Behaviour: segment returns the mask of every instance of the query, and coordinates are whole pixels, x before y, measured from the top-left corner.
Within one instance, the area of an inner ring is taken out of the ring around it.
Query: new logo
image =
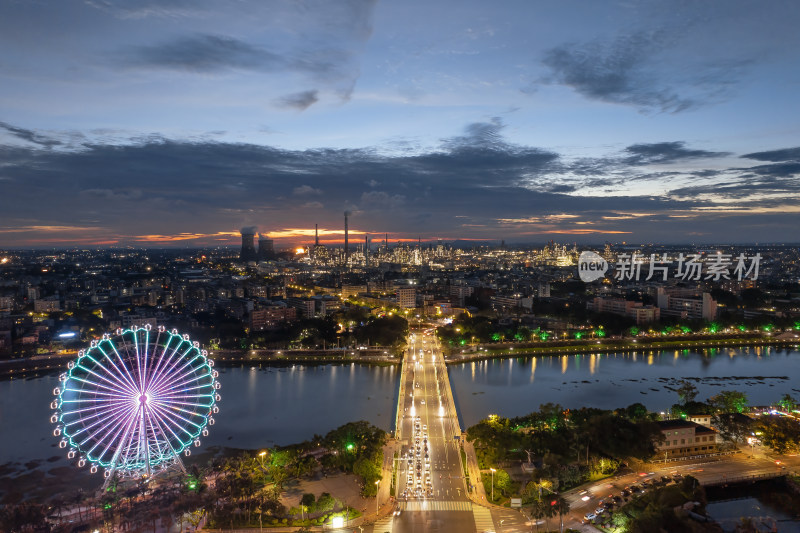
[[[578,264],[579,272],[579,276],[581,280],[587,283],[594,281],[603,277],[608,270],[609,267],[607,261],[597,253],[592,251],[584,251],[580,254]]]

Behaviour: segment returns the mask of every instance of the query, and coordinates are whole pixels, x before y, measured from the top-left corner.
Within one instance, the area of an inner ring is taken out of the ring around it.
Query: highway
[[[410,332],[401,375],[403,396],[400,400],[397,438],[402,444],[402,455],[397,460],[397,508],[401,513],[379,520],[372,528],[373,533],[407,533],[429,531],[467,533],[483,533],[495,530],[491,512],[485,508],[471,503],[467,495],[461,464],[460,445],[456,438],[461,436],[456,410],[453,404],[444,360],[431,330],[416,328]]]

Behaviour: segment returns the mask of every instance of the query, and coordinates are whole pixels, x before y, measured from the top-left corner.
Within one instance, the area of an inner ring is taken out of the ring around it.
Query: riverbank
[[[244,364],[331,364],[354,363],[382,366],[400,365],[402,358],[395,356],[391,348],[372,348],[361,350],[344,350],[340,349],[328,350],[219,350],[209,351],[209,357],[217,364],[224,366]],[[76,352],[62,354],[52,353],[25,358],[0,361],[0,379],[37,377],[55,371],[65,371],[68,363],[78,357]]]
[[[595,340],[587,342],[571,342],[555,341],[559,344],[545,342],[532,346],[528,343],[517,345],[506,344],[501,347],[484,348],[468,353],[452,353],[446,357],[446,364],[460,364],[466,362],[494,359],[504,359],[520,357],[587,354],[647,352],[659,350],[676,350],[747,347],[754,346],[776,346],[799,349],[800,339],[795,338],[722,336],[687,339],[664,340],[657,338],[647,338]]]
[[[729,348],[752,346],[767,346],[800,347],[800,339],[793,336],[789,338],[746,335],[694,336],[687,338],[665,340],[657,337],[647,337],[577,341],[543,341],[539,343],[506,343],[489,347],[468,347],[469,353],[449,353],[444,362],[451,364],[492,359],[520,357],[608,353],[629,353],[671,349],[678,350],[690,349]],[[209,350],[209,355],[218,365],[227,366],[245,364],[332,364],[355,363],[379,366],[401,365],[402,358],[394,354],[392,348],[307,350]],[[53,353],[26,358],[0,361],[0,379],[36,377],[54,371],[65,370],[68,362],[75,359],[76,353],[57,354]]]
[[[218,350],[208,352],[209,356],[218,365],[245,364],[259,364],[263,363],[272,364],[327,364],[356,363],[383,366],[400,365],[402,358],[394,355],[391,349],[373,348],[375,349],[351,350]]]

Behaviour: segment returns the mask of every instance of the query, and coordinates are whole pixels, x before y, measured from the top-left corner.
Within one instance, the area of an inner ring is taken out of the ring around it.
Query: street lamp
[[[379,499],[379,494],[378,489],[379,491],[379,485],[380,481],[379,480],[375,481],[376,489],[376,517],[379,511],[378,507]]]
[[[264,456],[266,455],[266,451],[263,451],[258,454],[260,458],[262,470],[264,467]]]
[[[493,482],[494,474],[496,471],[496,469],[492,468],[490,468],[491,474],[491,495],[492,503],[494,503],[493,486]]]

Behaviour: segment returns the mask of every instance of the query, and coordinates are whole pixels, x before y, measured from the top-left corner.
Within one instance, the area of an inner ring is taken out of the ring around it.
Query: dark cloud
[[[292,194],[297,195],[319,195],[323,193],[320,189],[316,189],[307,185],[302,185],[293,189]]]
[[[774,163],[776,164],[763,165],[747,168],[746,170],[754,174],[762,176],[769,176],[779,178],[793,178],[800,177],[800,161],[793,161],[795,162]]]
[[[680,69],[672,72],[664,60],[665,52],[676,43],[676,32],[663,30],[623,35],[612,41],[597,41],[583,44],[569,43],[547,50],[541,60],[550,71],[550,76],[540,81],[544,83],[566,85],[587,98],[613,103],[637,106],[640,110],[673,113],[686,111],[725,99],[730,95],[730,90],[741,78],[753,61],[746,58],[709,60],[701,63],[682,59]],[[535,85],[525,91],[535,93]]]
[[[691,159],[719,157],[730,155],[726,152],[713,152],[709,151],[688,149],[684,142],[660,142],[662,143],[638,144],[628,146],[625,151],[629,156],[624,160],[628,164],[638,165],[645,164],[655,164],[668,163]]]
[[[290,227],[307,227],[314,222],[340,228],[342,210],[352,210],[351,227],[370,231],[480,238],[521,238],[560,228],[568,230],[632,231],[635,238],[656,239],[659,235],[672,242],[687,238],[688,226],[668,215],[717,205],[703,194],[740,198],[739,205],[750,206],[746,194],[785,192],[784,197],[799,194],[797,179],[779,175],[773,164],[747,169],[730,169],[701,187],[677,188],[670,194],[626,196],[594,194],[613,186],[618,192],[627,180],[652,179],[661,186],[666,177],[650,175],[618,158],[600,158],[595,165],[588,158],[578,161],[580,168],[594,168],[598,174],[577,174],[569,161],[550,151],[506,143],[501,134],[503,123],[496,120],[468,125],[462,135],[443,140],[437,149],[401,155],[386,155],[372,149],[337,149],[291,150],[248,144],[221,143],[209,138],[182,142],[154,135],[126,145],[86,143],[78,150],[0,147],[0,158],[4,163],[0,209],[8,225],[22,225],[31,218],[46,219],[48,224],[66,226],[99,225],[118,235],[230,232],[255,223],[267,231]],[[665,143],[660,150],[631,150],[640,157],[668,159],[700,151]],[[740,230],[721,231],[719,238],[737,240]],[[618,213],[653,213],[647,219]],[[469,215],[469,227],[456,217]],[[7,244],[9,236],[0,234],[0,245]]]
[[[236,69],[270,71],[289,69],[291,61],[279,55],[230,37],[206,34],[182,37],[159,45],[150,45],[133,48],[128,55],[128,63],[139,66],[149,66],[168,69],[207,72],[229,69]]]
[[[287,95],[282,97],[277,100],[277,104],[282,107],[290,107],[301,111],[306,109],[318,101],[319,99],[317,90],[308,90]]]
[[[785,161],[800,161],[800,147],[793,147],[795,148],[790,148],[768,151],[750,153],[740,156],[743,158],[752,159],[762,161],[780,162]]]
[[[557,184],[550,187],[547,192],[556,193],[568,193],[573,192],[578,188],[572,185],[562,184]]]
[[[404,195],[396,194],[392,194],[382,191],[370,191],[362,193],[359,205],[364,209],[383,209],[388,208],[392,209],[402,206],[405,202],[406,198]]]
[[[4,129],[12,135],[22,140],[42,146],[46,148],[52,148],[56,146],[62,145],[62,142],[48,137],[39,133],[27,129],[16,127],[4,122],[0,121],[0,128]]]
[[[644,108],[670,112],[680,112],[694,107],[696,103],[680,96],[670,87],[658,87],[646,69],[653,54],[661,46],[662,34],[637,33],[619,38],[612,43],[568,44],[550,49],[544,54],[543,63],[550,68],[553,82],[571,87],[579,93],[589,98],[616,103],[631,104]]]

